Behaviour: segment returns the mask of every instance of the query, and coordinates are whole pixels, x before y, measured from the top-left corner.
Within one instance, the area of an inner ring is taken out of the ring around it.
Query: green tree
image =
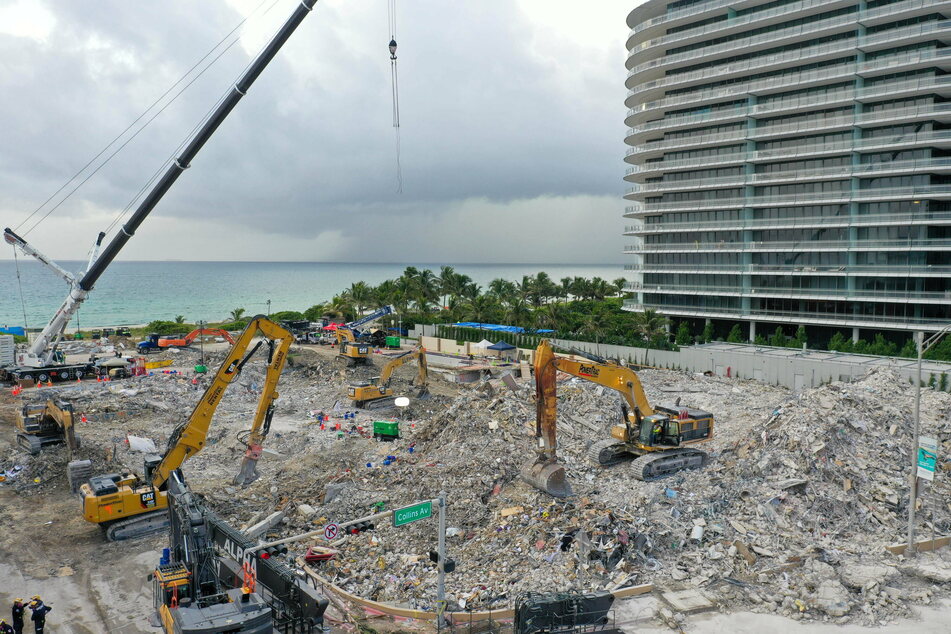
[[[439,289],[443,299],[442,305],[447,307],[449,298],[454,296],[455,287],[454,282],[456,275],[454,268],[451,266],[442,266],[438,277],[439,283]]]
[[[490,295],[479,295],[469,300],[466,309],[467,318],[478,323],[490,323],[496,314],[498,304],[496,298]]]
[[[787,344],[787,338],[784,333],[781,326],[777,326],[776,330],[770,338],[769,343],[771,346],[778,347],[785,347]]]
[[[652,309],[646,309],[642,312],[634,313],[632,318],[635,332],[643,338],[645,342],[645,348],[644,363],[647,365],[648,353],[653,342],[666,335],[666,329],[670,322],[667,317]]]
[[[627,279],[623,277],[614,279],[612,285],[614,294],[620,297],[625,294],[625,290],[627,283]]]
[[[564,277],[560,279],[561,287],[561,294],[564,299],[565,303],[567,303],[570,292],[570,289],[572,281],[572,277]]]
[[[177,315],[174,320],[176,324],[184,324],[185,320],[185,316],[181,315]]]
[[[595,338],[597,353],[600,356],[600,341],[607,329],[609,324],[609,316],[603,308],[600,308],[589,312],[584,321],[584,327],[587,333]],[[646,362],[646,352],[645,354],[645,364]]]
[[[917,345],[913,337],[908,339],[907,339],[901,350],[898,354],[898,356],[908,358],[917,358]]]
[[[797,348],[801,348],[807,344],[807,334],[806,329],[804,325],[800,325],[797,330],[791,344]]]
[[[830,339],[827,345],[828,350],[840,352],[846,351],[847,345],[849,343],[843,334],[837,330]]]
[[[234,322],[243,320],[242,318],[246,311],[244,308],[235,308],[230,313],[230,320]]]
[[[349,297],[355,306],[358,313],[363,313],[366,308],[372,303],[373,293],[372,288],[362,281],[351,284],[349,291]]]
[[[323,304],[315,304],[307,309],[303,314],[305,318],[312,322],[316,322],[320,320],[323,314],[325,308]]]
[[[303,313],[296,311],[280,311],[272,314],[269,318],[273,321],[279,323],[282,321],[291,321],[302,320],[306,318]]]
[[[523,300],[519,299],[509,304],[505,312],[505,318],[508,323],[515,326],[524,327],[530,323],[533,313],[530,307]]]
[[[766,338],[761,334],[757,334],[754,338],[754,344],[758,346],[764,346],[768,345]]]
[[[679,346],[684,346],[689,345],[692,341],[692,336],[689,325],[687,321],[681,321],[678,327],[676,334],[675,343]]]
[[[702,343],[707,343],[711,342],[714,338],[714,328],[712,322],[707,322],[701,334],[700,339]]]
[[[744,343],[746,340],[743,335],[743,331],[740,324],[734,324],[727,337],[726,341],[732,343]]]

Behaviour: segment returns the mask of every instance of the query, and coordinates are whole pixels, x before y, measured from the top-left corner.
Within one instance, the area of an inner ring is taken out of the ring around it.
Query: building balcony
[[[799,311],[787,311],[768,309],[759,309],[743,310],[739,308],[721,308],[690,306],[672,306],[634,300],[625,300],[624,310],[639,312],[650,309],[669,315],[779,323],[790,324],[839,326],[844,328],[853,327],[879,329],[907,330],[916,326],[926,326],[932,329],[939,329],[948,323],[948,318],[922,318],[918,317],[866,314],[823,313]]]
[[[632,44],[629,39],[628,56],[626,65],[629,69],[629,78],[655,68],[701,59],[708,60],[740,51],[747,52],[770,48],[820,35],[846,31],[858,24],[868,25],[885,23],[904,13],[921,13],[921,9],[949,6],[948,0],[905,0],[862,12],[856,12],[805,24],[789,27],[652,59],[638,63],[639,60],[668,48],[676,42],[678,47],[701,41],[729,35],[730,30],[736,32],[749,29],[739,29],[734,21],[726,20]],[[755,13],[734,20],[748,20],[747,24],[754,24]],[[795,3],[762,12],[783,10],[801,3]],[[773,16],[765,17],[758,21],[765,22],[770,18],[773,23],[782,22]],[[824,8],[836,3],[818,2]]]
[[[941,48],[893,54],[868,61],[838,64],[816,69],[785,74],[723,86],[701,89],[687,94],[696,95],[699,101],[716,100],[750,94],[762,94],[797,88],[804,88],[832,81],[848,80],[866,74],[913,69],[932,65],[945,66],[951,59],[951,49]],[[748,74],[758,68],[756,59],[719,67],[713,67],[682,76],[672,76],[635,86],[628,94],[628,100],[635,96],[639,102],[662,97],[665,89],[679,84],[709,82],[711,78],[717,78]],[[951,41],[951,21],[944,21],[947,27],[941,31]],[[683,95],[680,94],[660,100],[665,101],[680,99]],[[794,62],[796,57],[788,53],[779,54]],[[779,62],[766,60],[762,68]],[[678,82],[676,77],[685,77],[684,82]],[[907,38],[897,38],[904,43]]]
[[[642,203],[643,213],[670,211],[691,211],[701,209],[737,209],[747,207],[782,206],[791,206],[806,203],[813,204],[832,203],[887,201],[909,199],[944,199],[951,198],[951,185],[925,185],[927,186],[864,189],[837,191],[805,192],[794,194],[760,195],[741,198],[701,199],[679,201]],[[637,195],[639,193],[629,191],[627,196]],[[632,211],[631,216],[641,212]]]
[[[776,264],[672,264],[665,263],[651,264],[637,263],[625,265],[625,270],[642,274],[647,273],[672,273],[713,274],[734,273],[739,275],[748,274],[772,274],[788,276],[878,277],[927,277],[942,278],[951,277],[951,265],[830,265]]]
[[[625,227],[624,236],[638,236],[691,231],[733,231],[767,229],[792,229],[830,227],[906,226],[917,225],[951,225],[951,212],[935,211],[910,214],[866,214],[850,216],[829,216],[790,218],[735,219],[698,222],[662,222],[630,226]]]
[[[657,193],[722,187],[805,181],[835,180],[844,178],[923,173],[943,173],[951,171],[951,158],[939,157],[925,159],[854,165],[833,166],[789,171],[752,174],[645,183],[638,185],[638,193]]]
[[[691,285],[645,284],[631,283],[626,286],[626,291],[641,293],[658,293],[680,295],[712,295],[721,296],[818,300],[904,302],[935,304],[943,304],[951,301],[951,290],[938,292],[922,291],[876,290],[836,288],[837,289],[795,288],[774,288],[762,286],[743,288],[739,286],[727,287],[716,285]]]
[[[935,238],[936,239],[854,240],[823,240],[724,242],[653,243],[625,246],[624,253],[629,254],[652,253],[709,253],[754,252],[823,252],[847,250],[852,251],[920,251],[924,250],[945,251],[951,250],[951,239]]]

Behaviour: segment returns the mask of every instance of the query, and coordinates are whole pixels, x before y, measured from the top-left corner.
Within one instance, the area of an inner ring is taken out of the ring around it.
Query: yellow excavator
[[[371,345],[367,342],[358,342],[352,330],[344,326],[339,326],[336,331],[336,335],[338,346],[338,358],[344,361],[348,367],[368,363],[370,356],[370,351]]]
[[[535,370],[537,418],[536,422],[537,460],[521,473],[523,478],[535,487],[556,497],[565,497],[571,494],[563,467],[557,462],[556,417],[557,402],[556,377],[557,370],[620,392],[625,402],[622,408],[622,420],[611,428],[611,437],[594,443],[589,447],[589,457],[597,464],[607,466],[633,456],[632,473],[638,480],[651,480],[682,470],[703,467],[709,460],[708,454],[691,446],[713,438],[714,422],[712,414],[702,410],[676,405],[650,406],[637,374],[631,369],[597,357],[585,355],[590,360],[580,361],[555,355],[548,341],[544,339],[536,349],[534,365]]]
[[[94,476],[81,486],[84,519],[103,527],[110,542],[128,539],[166,529],[168,525],[167,483],[171,473],[178,469],[188,458],[203,450],[211,421],[226,389],[237,377],[247,362],[265,342],[268,347],[268,360],[265,380],[250,431],[245,440],[247,448],[239,473],[234,480],[236,484],[246,485],[257,478],[256,464],[261,455],[263,442],[270,429],[274,403],[278,396],[276,389],[293,337],[288,331],[261,315],[256,315],[237,339],[189,418],[173,431],[164,456],[153,455],[146,457],[144,478],[132,473]],[[264,337],[251,347],[252,341],[260,331]]]
[[[32,455],[36,455],[47,445],[66,443],[70,461],[73,453],[80,445],[80,440],[74,429],[74,411],[71,403],[50,399],[43,404],[25,404],[19,412],[15,424],[17,443]]]
[[[376,382],[359,381],[350,384],[348,388],[348,395],[352,400],[355,407],[362,408],[381,404],[381,399],[389,399],[393,397],[393,390],[389,386],[394,371],[406,363],[416,360],[418,367],[418,373],[415,385],[420,391],[418,397],[426,393],[428,382],[428,371],[425,348],[419,344],[416,348],[393,358],[383,368],[381,376],[376,378]]]

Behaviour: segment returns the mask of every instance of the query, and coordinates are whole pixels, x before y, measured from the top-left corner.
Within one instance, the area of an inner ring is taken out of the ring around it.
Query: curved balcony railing
[[[728,198],[705,200],[690,200],[643,204],[644,213],[667,211],[706,209],[734,209],[746,207],[771,206],[786,206],[806,202],[834,202],[889,200],[916,198],[946,197],[951,196],[951,185],[930,185],[928,186],[868,189],[821,192],[805,192],[794,194],[760,195],[743,198]],[[638,192],[627,192],[633,194]]]
[[[865,214],[850,216],[817,216],[790,218],[735,219],[710,221],[646,223],[642,225],[625,226],[624,234],[632,236],[693,231],[707,231],[716,230],[733,231],[780,228],[787,229],[826,227],[877,226],[900,225],[941,224],[951,223],[951,212],[928,212],[905,214]]]
[[[831,324],[846,327],[855,325],[859,326],[867,324],[871,327],[886,325],[904,330],[911,325],[947,325],[949,318],[923,318],[919,317],[845,313],[825,313],[798,311],[784,311],[769,309],[759,309],[743,310],[737,307],[711,307],[684,305],[672,305],[653,303],[644,303],[637,300],[625,300],[624,308],[631,311],[656,310],[662,313],[685,314],[718,318],[739,319],[751,319],[757,321],[769,321],[812,324]]]
[[[630,254],[646,252],[673,251],[694,252],[786,250],[795,252],[804,251],[814,251],[836,249],[864,250],[881,249],[919,249],[951,248],[951,239],[936,238],[932,239],[860,240],[820,240],[783,241],[715,242],[668,243],[654,243],[635,245],[626,245],[624,252]]]
[[[878,277],[887,275],[898,276],[951,276],[951,265],[830,265],[808,264],[644,264],[627,264],[623,270],[644,273],[666,273],[717,274],[721,273],[752,274],[816,275],[836,275],[857,277],[866,276]]]
[[[951,157],[936,157],[923,159],[854,165],[831,166],[789,171],[671,181],[646,183],[639,186],[639,192],[657,192],[676,191],[688,189],[705,189],[732,185],[739,186],[750,184],[764,184],[772,182],[783,182],[803,180],[825,180],[838,178],[861,177],[884,174],[951,169]]]
[[[725,8],[735,4],[735,0],[711,0],[707,2],[695,4],[683,9],[669,12],[664,15],[653,18],[637,25],[629,31],[629,38],[646,29],[672,21],[684,18],[690,18],[702,13],[720,8]]]
[[[735,96],[770,89],[801,85],[822,80],[833,80],[841,78],[853,78],[857,73],[896,70],[902,67],[935,60],[945,60],[951,58],[951,48],[943,48],[911,52],[898,53],[863,62],[853,62],[744,82],[740,82],[726,86],[697,91],[687,94],[697,94],[699,99],[721,98],[727,96]],[[629,97],[644,91],[662,88],[673,80],[665,79],[638,85],[628,93]],[[694,80],[727,75],[734,71],[720,72],[716,67],[697,72]],[[948,21],[949,31],[951,31],[951,21]],[[658,82],[662,85],[650,86]]]
[[[951,130],[940,130],[906,134],[891,135],[844,141],[815,144],[806,144],[749,152],[735,152],[727,154],[640,164],[640,173],[645,173],[718,164],[726,164],[751,161],[769,161],[840,153],[898,146],[908,146],[951,141]],[[627,156],[643,152],[640,148],[632,148],[628,151]]]
[[[789,297],[849,300],[858,299],[872,299],[902,301],[941,300],[951,300],[951,291],[924,291],[857,289],[789,288],[758,286],[747,288],[737,286],[727,287],[716,285],[631,284],[626,285],[625,290],[632,292],[683,294],[700,294],[733,295],[745,297]]]
[[[633,66],[628,73],[629,77],[652,68],[693,59],[705,58],[722,53],[754,47],[763,44],[770,44],[793,38],[798,39],[830,29],[838,27],[857,24],[927,6],[946,4],[946,0],[909,0],[895,3],[862,12],[855,12],[805,24],[793,26],[743,38],[739,38],[718,44],[701,47],[652,60]],[[645,41],[628,49],[628,60],[650,49],[661,46],[732,27],[736,24],[726,20],[689,30],[681,31]],[[888,39],[873,39],[864,44],[876,44],[888,41]],[[868,37],[877,37],[891,31],[885,31]],[[737,19],[747,19],[747,15]],[[899,27],[896,31],[909,27]]]
[[[649,111],[694,104],[705,101],[742,97],[752,91],[760,91],[775,88],[794,87],[800,83],[854,76],[856,63],[850,63],[793,74],[685,93],[645,103],[629,108],[628,117]],[[951,76],[931,76],[908,80],[903,80],[854,90],[857,99],[884,96],[895,92],[914,91],[945,87],[951,83]],[[889,63],[896,67],[908,63],[896,60],[890,63],[891,56],[883,58],[882,68],[887,68]],[[875,64],[877,60],[860,64]],[[951,33],[951,21],[945,21],[949,26]],[[943,52],[940,57],[944,59],[947,54]],[[942,52],[948,49],[937,49]]]

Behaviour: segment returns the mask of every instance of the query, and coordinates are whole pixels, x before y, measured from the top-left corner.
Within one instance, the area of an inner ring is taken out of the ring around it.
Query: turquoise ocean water
[[[233,308],[241,307],[251,314],[266,313],[269,298],[271,311],[304,310],[315,303],[327,301],[354,282],[363,281],[373,285],[398,276],[410,265],[438,273],[440,264],[394,264],[277,262],[137,262],[122,261],[113,263],[100,279],[79,313],[79,324],[82,328],[145,323],[155,319],[170,319],[183,314],[189,322],[223,320]],[[22,304],[15,262],[0,261],[0,325],[23,326],[23,306],[25,302],[27,326],[44,327],[66,296],[67,284],[40,263],[21,259]],[[565,276],[602,277],[610,282],[624,275],[623,265],[462,264],[453,265],[456,271],[468,275],[484,288],[496,277],[516,281],[544,270],[556,282]],[[59,262],[67,270],[77,271],[83,267],[82,262]],[[77,325],[74,317],[70,329]]]

